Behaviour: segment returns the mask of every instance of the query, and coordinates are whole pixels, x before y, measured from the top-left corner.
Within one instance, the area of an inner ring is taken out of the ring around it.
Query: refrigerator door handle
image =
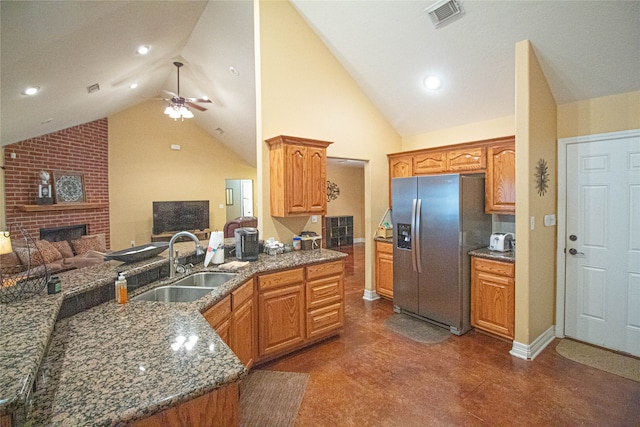
[[[416,219],[417,199],[413,199],[411,218],[411,256],[413,268],[413,271],[417,271],[417,266],[415,253],[416,249],[415,247],[416,237]]]
[[[417,202],[417,206],[415,210],[415,229],[414,227],[415,238],[413,242],[415,248],[414,265],[416,265],[418,273],[422,273],[421,264],[421,209],[422,200],[418,198]]]

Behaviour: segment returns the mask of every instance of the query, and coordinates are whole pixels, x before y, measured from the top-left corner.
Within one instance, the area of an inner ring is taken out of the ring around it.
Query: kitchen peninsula
[[[340,261],[346,254],[322,249],[271,256],[261,255],[259,260],[239,269],[237,276],[199,300],[189,303],[171,303],[132,301],[125,305],[118,305],[111,299],[68,317],[60,316],[63,307],[90,295],[98,299],[107,287],[112,287],[117,273],[122,272],[129,277],[154,271],[168,263],[166,258],[158,257],[132,264],[108,261],[102,265],[61,273],[62,293],[52,295],[42,294],[29,299],[1,306],[0,321],[3,342],[0,360],[0,418],[3,426],[11,425],[10,414],[16,414],[18,423],[24,421],[24,402],[27,401],[28,420],[35,425],[110,425],[131,423],[142,425],[151,418],[191,401],[204,405],[219,405],[221,413],[237,413],[237,382],[246,375],[247,369],[201,315],[239,287],[259,274]],[[173,281],[177,279],[161,279],[137,289],[133,295]],[[193,254],[193,242],[186,242],[175,245],[182,255]],[[216,398],[206,397],[226,389],[231,391]],[[234,424],[234,419],[230,418],[223,423]],[[194,268],[194,272],[204,270],[201,266]],[[92,306],[85,298],[82,303]]]

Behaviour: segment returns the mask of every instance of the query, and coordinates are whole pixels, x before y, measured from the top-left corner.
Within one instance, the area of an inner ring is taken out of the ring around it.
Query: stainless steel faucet
[[[173,235],[170,240],[169,245],[169,268],[170,270],[169,275],[170,279],[175,277],[176,269],[174,262],[178,257],[174,258],[173,244],[175,240],[181,237],[187,237],[194,241],[196,245],[196,255],[203,255],[204,251],[202,248],[198,239],[193,233],[186,231],[182,231]]]

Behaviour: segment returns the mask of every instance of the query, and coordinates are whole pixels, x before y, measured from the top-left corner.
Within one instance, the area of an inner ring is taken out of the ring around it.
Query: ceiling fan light
[[[171,113],[169,115],[170,118],[176,119],[181,117],[181,116],[180,112],[172,109]]]
[[[174,110],[171,105],[169,105],[165,108],[164,113],[165,114],[170,115]]]
[[[193,118],[194,116],[194,115],[188,108],[182,107],[187,111],[182,112],[183,119],[184,118]]]

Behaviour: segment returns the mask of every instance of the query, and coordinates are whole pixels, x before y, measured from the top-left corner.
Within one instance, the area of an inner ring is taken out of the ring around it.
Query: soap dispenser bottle
[[[115,288],[116,300],[119,304],[123,304],[128,302],[127,286],[127,282],[125,276],[121,273],[119,273],[115,283]]]

